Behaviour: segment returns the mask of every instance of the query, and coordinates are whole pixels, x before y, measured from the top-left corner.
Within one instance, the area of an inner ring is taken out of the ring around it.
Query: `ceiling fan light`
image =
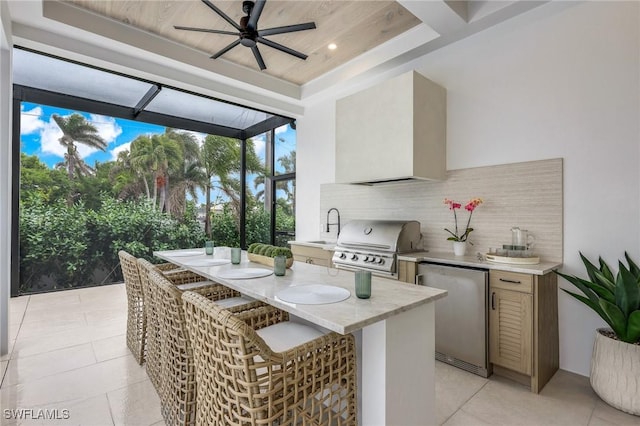
[[[329,50],[335,50],[337,47],[338,46],[334,43],[331,43],[327,46]]]

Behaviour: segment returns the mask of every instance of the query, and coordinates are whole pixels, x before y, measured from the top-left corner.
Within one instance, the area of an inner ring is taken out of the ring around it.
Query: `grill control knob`
[[[384,260],[385,259],[379,258],[377,261],[378,264],[383,264],[385,263]]]
[[[364,262],[368,262],[373,260],[373,258],[368,257],[370,256],[365,256],[364,261]]]
[[[346,254],[344,253],[340,253],[339,256],[340,259],[344,259],[346,258]]]
[[[351,260],[358,260],[358,256],[356,254],[352,254],[351,256]]]

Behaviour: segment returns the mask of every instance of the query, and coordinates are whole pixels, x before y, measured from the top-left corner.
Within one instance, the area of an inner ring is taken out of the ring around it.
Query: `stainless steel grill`
[[[414,221],[352,220],[343,227],[339,235],[333,258],[333,262],[337,268],[356,270],[369,270],[379,275],[392,276],[397,275],[397,254],[418,251],[421,247],[420,222]]]

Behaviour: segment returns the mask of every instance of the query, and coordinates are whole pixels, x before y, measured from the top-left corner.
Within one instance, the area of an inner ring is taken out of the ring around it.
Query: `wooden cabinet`
[[[417,272],[417,263],[412,261],[398,260],[397,263],[398,280],[404,282],[415,284],[415,279]]]
[[[332,256],[333,258],[334,251],[330,250],[325,250],[318,247],[313,247],[295,244],[291,244],[291,248],[294,260],[297,261],[328,267],[333,267]]]
[[[558,369],[559,363],[559,349],[557,297],[557,277],[553,272],[543,276],[492,270],[490,276],[489,353],[494,373],[512,378],[530,387],[532,392],[538,393]]]

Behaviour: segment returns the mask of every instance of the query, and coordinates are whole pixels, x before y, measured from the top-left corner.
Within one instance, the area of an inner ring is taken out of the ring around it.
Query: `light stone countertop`
[[[227,264],[219,266],[188,266],[189,260],[212,258],[203,254],[187,257],[173,255],[182,251],[202,251],[202,248],[168,251],[155,251],[155,256],[188,269],[251,297],[277,307],[320,326],[341,334],[347,334],[372,324],[446,296],[446,291],[430,287],[418,286],[372,275],[372,284],[371,297],[367,299],[359,299],[355,295],[354,272],[298,262],[294,262],[292,268],[287,270],[285,276],[280,277],[273,275],[261,278],[245,279],[224,279],[216,276],[223,270],[240,268],[258,268],[271,269],[270,267],[248,261],[244,251],[242,262],[238,265]],[[292,304],[278,299],[276,295],[279,291],[294,286],[310,285],[323,284],[347,289],[351,295],[348,299],[337,303],[314,305]],[[230,255],[230,248],[216,247],[213,258],[228,259]]]
[[[464,266],[521,273],[536,275],[543,275],[561,267],[563,263],[555,262],[549,262],[543,261],[538,264],[528,265],[522,265],[498,263],[478,259],[477,255],[456,256],[452,253],[442,252],[434,252],[426,251],[422,252],[407,253],[398,255],[398,260],[403,260],[413,262],[433,262],[456,266]]]

